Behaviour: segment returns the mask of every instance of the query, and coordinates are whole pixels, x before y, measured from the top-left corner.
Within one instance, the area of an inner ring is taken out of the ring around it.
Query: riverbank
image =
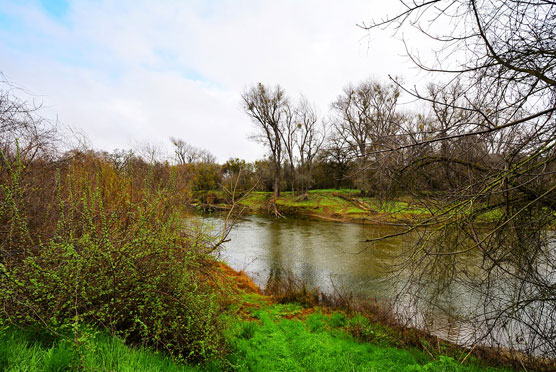
[[[161,353],[144,348],[127,346],[119,338],[110,336],[105,332],[77,329],[77,336],[60,339],[48,337],[38,329],[10,329],[0,334],[0,369],[8,371],[78,371],[83,370],[116,371],[275,371],[457,371],[465,372],[493,371],[509,371],[486,365],[463,349],[458,349],[458,354],[444,343],[432,344],[428,341],[429,348],[399,344],[392,329],[372,320],[360,313],[335,310],[315,304],[294,302],[282,303],[284,297],[264,295],[245,273],[239,272],[222,263],[216,263],[219,274],[214,283],[224,284],[236,292],[235,300],[228,305],[226,334],[229,344],[229,354],[225,359],[213,361],[202,366],[180,364]],[[78,338],[79,334],[87,334],[88,338]]]
[[[421,203],[409,197],[387,200],[361,196],[360,190],[346,189],[323,189],[321,190],[311,190],[301,195],[294,194],[290,192],[282,192],[279,198],[274,201],[272,192],[253,192],[237,201],[237,205],[244,208],[244,212],[256,214],[266,214],[310,218],[330,221],[374,224],[403,225],[423,221],[431,216],[430,211]],[[231,204],[222,192],[216,191],[202,191],[195,194],[195,201],[194,205],[203,210],[230,210]]]

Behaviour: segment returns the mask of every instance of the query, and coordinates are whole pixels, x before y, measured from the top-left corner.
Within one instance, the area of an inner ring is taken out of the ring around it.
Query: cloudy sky
[[[210,151],[222,162],[232,156],[253,160],[264,156],[264,148],[248,139],[255,127],[241,110],[240,95],[245,88],[257,82],[282,85],[294,100],[302,93],[315,103],[322,115],[326,115],[330,104],[346,84],[370,78],[386,81],[388,74],[401,76],[408,82],[417,74],[403,56],[403,45],[388,36],[391,32],[377,32],[370,35],[355,25],[397,11],[397,2],[378,0],[262,0],[169,0],[165,1],[117,0],[112,1],[22,0],[0,0],[0,70],[7,79],[24,88],[33,100],[44,105],[41,114],[86,133],[94,147],[107,150],[135,147],[146,142],[170,148],[168,137],[173,136]]]

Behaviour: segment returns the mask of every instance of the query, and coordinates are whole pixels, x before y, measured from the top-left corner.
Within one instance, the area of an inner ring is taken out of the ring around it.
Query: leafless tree
[[[468,0],[424,0],[404,3],[401,13],[362,26],[370,30],[379,27],[392,27],[397,33],[407,29],[424,34],[439,45],[431,62],[418,57],[406,43],[408,54],[417,66],[446,82],[441,89],[427,93],[406,89],[407,93],[431,104],[442,124],[415,146],[438,144],[484,144],[483,160],[479,162],[459,156],[437,160],[465,167],[472,176],[465,185],[454,185],[443,205],[425,224],[439,226],[426,234],[417,247],[407,254],[406,272],[412,272],[416,284],[435,277],[439,284],[428,294],[434,304],[441,306],[441,298],[455,287],[466,288],[476,306],[466,314],[477,322],[476,332],[469,336],[471,342],[512,347],[539,356],[556,357],[556,254],[554,234],[550,230],[556,221],[556,122],[554,116],[556,109],[556,2],[540,0],[522,1]],[[481,221],[486,215],[492,222],[487,229]],[[476,269],[469,270],[469,262],[477,263]],[[447,117],[457,111],[459,118]],[[416,231],[417,225],[408,230]]]
[[[290,181],[292,194],[295,194],[295,183],[296,179],[295,164],[296,166],[295,151],[296,140],[299,129],[297,124],[295,121],[295,113],[288,103],[288,105],[284,105],[283,112],[283,116],[284,118],[282,127],[280,131],[280,136],[283,148],[286,155],[288,164],[290,169]]]
[[[199,160],[201,163],[210,164],[215,164],[216,162],[216,158],[212,153],[207,150],[200,149],[198,153],[199,155]]]
[[[4,155],[14,157],[18,151],[20,159],[24,164],[32,161],[38,157],[52,156],[56,153],[55,148],[57,128],[55,124],[37,115],[40,108],[38,105],[31,105],[17,97],[18,93],[24,93],[21,88],[17,87],[11,83],[0,73],[0,149]]]
[[[170,137],[170,140],[174,146],[174,151],[176,162],[181,165],[198,163],[213,164],[216,162],[215,156],[207,150],[201,149],[189,144],[183,140],[178,138]]]
[[[324,122],[319,123],[316,109],[306,98],[302,96],[295,110],[295,122],[297,123],[298,135],[296,138],[296,145],[299,155],[299,167],[300,189],[302,193],[308,190],[311,185],[314,162],[315,158],[319,152],[323,145],[326,137],[326,126]]]
[[[335,187],[339,189],[346,177],[352,157],[348,144],[345,141],[344,136],[338,134],[332,130],[326,138],[323,148],[320,154],[320,159],[331,167],[334,173]]]
[[[165,150],[162,144],[155,143],[149,142],[140,142],[135,145],[135,150],[138,156],[142,158],[146,163],[150,164],[161,163],[169,160]]]
[[[365,191],[369,191],[369,171],[372,167],[376,168],[383,162],[378,162],[381,150],[392,148],[391,142],[400,126],[400,118],[397,112],[397,103],[401,90],[394,84],[384,85],[372,80],[360,82],[357,86],[351,85],[347,86],[342,93],[331,106],[336,115],[334,122],[336,133],[342,136],[357,160],[358,168],[354,171],[360,187]]]
[[[174,147],[175,158],[177,163],[181,165],[192,163],[198,158],[198,149],[181,139],[170,137],[170,140]]]
[[[283,144],[282,139],[285,125],[290,112],[288,99],[283,89],[278,84],[274,87],[267,87],[260,83],[249,88],[242,93],[243,109],[257,126],[258,131],[254,138],[262,143],[269,148],[271,160],[273,165],[273,181],[274,198],[278,197],[280,193],[280,185],[281,169],[283,157]]]
[[[430,114],[421,120],[421,126],[426,120],[426,128],[422,128],[412,135],[415,140],[411,143],[418,144],[426,137],[433,138],[438,137],[439,141],[428,144],[426,153],[422,151],[418,154],[414,153],[410,158],[422,169],[424,165],[433,165],[437,168],[435,174],[429,174],[429,178],[435,181],[435,189],[445,190],[456,187],[458,181],[460,186],[469,181],[468,168],[464,165],[459,165],[453,162],[454,158],[471,164],[487,160],[488,156],[484,138],[475,138],[457,137],[458,134],[465,133],[469,128],[469,123],[477,120],[473,105],[469,103],[462,86],[459,81],[455,81],[447,86],[443,84],[428,84],[427,93],[430,98]],[[420,133],[425,136],[420,139],[415,137]]]

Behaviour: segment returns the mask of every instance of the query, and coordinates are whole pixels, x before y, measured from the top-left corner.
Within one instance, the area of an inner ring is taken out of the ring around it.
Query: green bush
[[[345,326],[347,322],[345,315],[339,312],[334,312],[330,317],[329,322],[332,327],[336,327],[337,328]]]
[[[219,315],[222,311],[214,289],[206,279],[210,272],[210,249],[204,235],[201,244],[194,231],[188,230],[176,210],[177,196],[171,174],[164,183],[147,171],[138,175],[131,165],[122,171],[95,156],[85,156],[51,172],[50,177],[57,177],[55,204],[43,202],[38,196],[42,193],[40,180],[33,176],[33,168],[3,159],[2,168],[8,176],[0,179],[0,223],[7,228],[0,230],[0,326],[39,324],[55,333],[82,323],[101,327],[129,342],[156,347],[184,360],[201,361],[221,355],[226,347]],[[45,212],[44,222],[31,225],[28,218],[30,209]]]
[[[253,337],[258,326],[255,322],[250,321],[248,322],[243,322],[241,325],[241,331],[239,334],[239,338],[249,339]]]

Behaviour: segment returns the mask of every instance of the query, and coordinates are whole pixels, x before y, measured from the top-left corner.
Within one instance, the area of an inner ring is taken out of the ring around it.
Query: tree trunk
[[[276,200],[280,195],[280,180],[281,172],[280,165],[275,164],[274,179],[274,183],[273,187],[274,197]]]
[[[291,186],[292,196],[295,195],[295,167],[292,162],[290,165],[291,173]]]

